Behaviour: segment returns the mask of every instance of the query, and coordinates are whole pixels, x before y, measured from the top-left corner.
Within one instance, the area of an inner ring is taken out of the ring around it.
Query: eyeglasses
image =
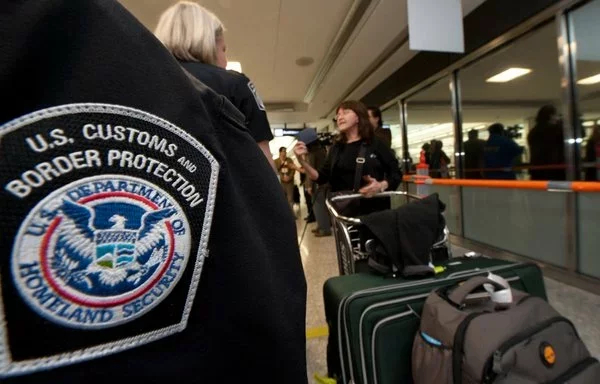
[[[338,117],[338,116],[343,115],[350,114],[348,113],[354,112],[353,110],[349,109],[340,109],[336,114],[336,116],[331,120],[335,123],[337,123]]]

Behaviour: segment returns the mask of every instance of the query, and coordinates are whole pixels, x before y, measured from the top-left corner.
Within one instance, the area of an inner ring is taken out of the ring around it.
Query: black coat
[[[0,211],[0,256],[2,327],[0,334],[0,382],[5,383],[105,383],[109,382],[164,383],[180,380],[189,383],[241,382],[267,377],[286,383],[307,384],[305,337],[306,284],[297,243],[295,223],[277,179],[243,124],[244,118],[231,103],[185,73],[165,47],[125,9],[114,0],[31,0],[0,3],[0,89],[9,96],[0,109]],[[28,191],[20,176],[27,170],[35,170],[40,163],[50,179]],[[157,225],[165,230],[153,234],[159,243],[146,242],[152,252],[140,248],[133,233],[148,241],[139,219],[142,212],[150,214],[141,219],[147,231]],[[138,255],[134,264],[125,253],[134,242]],[[115,249],[116,255],[100,260],[96,253]],[[148,271],[158,278],[138,287]],[[121,156],[127,151],[132,157],[109,161],[108,153]],[[37,219],[36,233],[27,221],[30,213]],[[54,108],[18,121],[24,115],[50,107]],[[116,213],[112,229],[106,212]],[[84,264],[95,268],[71,273]],[[85,106],[65,107],[73,103],[97,103]],[[42,199],[61,197],[49,205]],[[102,124],[106,139],[97,136]],[[100,241],[113,240],[100,248]],[[10,183],[12,192],[3,188]]]

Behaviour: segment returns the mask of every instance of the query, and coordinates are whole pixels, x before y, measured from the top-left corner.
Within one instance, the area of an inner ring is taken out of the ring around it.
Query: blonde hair
[[[156,36],[177,59],[184,61],[197,61],[209,64],[216,65],[217,57],[216,41],[223,36],[224,26],[217,16],[200,5],[189,1],[180,1],[162,13],[155,31]]]

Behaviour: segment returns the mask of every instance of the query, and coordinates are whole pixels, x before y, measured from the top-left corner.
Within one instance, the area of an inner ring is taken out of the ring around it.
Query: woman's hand
[[[299,160],[303,159],[304,157],[308,152],[308,151],[304,142],[299,141],[295,144],[294,148],[294,152],[296,156]]]
[[[363,178],[369,183],[361,188],[358,192],[367,197],[372,197],[378,193],[382,192],[386,187],[386,181],[380,182],[368,175]]]

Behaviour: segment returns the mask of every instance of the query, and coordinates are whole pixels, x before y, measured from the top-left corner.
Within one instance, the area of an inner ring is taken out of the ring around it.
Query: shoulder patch
[[[266,109],[264,104],[257,91],[255,86],[252,81],[249,81],[247,85],[248,85],[248,87],[252,93],[254,97],[258,107],[260,110],[265,111]]]
[[[4,208],[0,253],[0,377],[47,369],[107,355],[154,341],[185,329],[206,256],[219,167],[215,159],[205,147],[183,130],[160,118],[145,112],[121,106],[94,104],[73,104],[39,111],[0,126],[0,167],[1,201]]]

